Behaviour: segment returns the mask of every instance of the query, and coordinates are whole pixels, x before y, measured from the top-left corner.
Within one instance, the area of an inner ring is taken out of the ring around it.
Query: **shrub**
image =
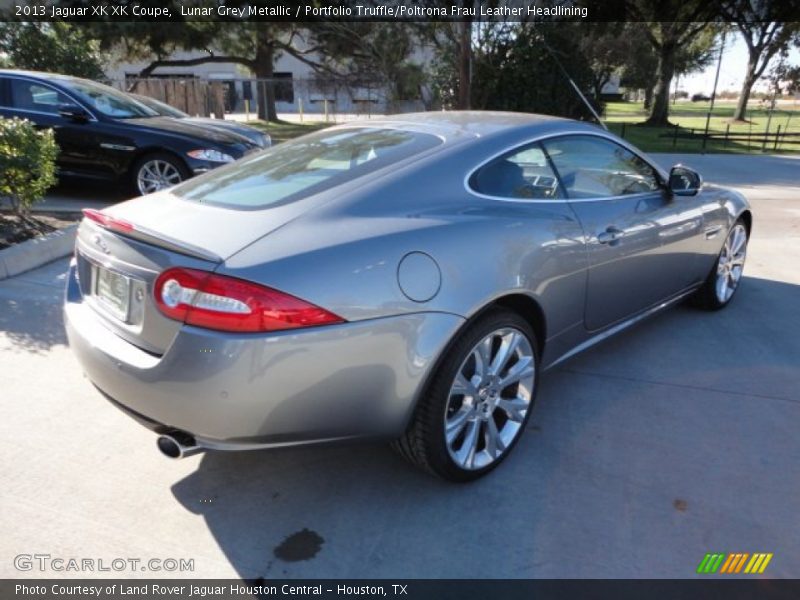
[[[58,151],[52,130],[37,130],[31,122],[17,118],[9,119],[0,118],[0,197],[9,197],[14,211],[19,214],[26,213],[34,203],[42,199],[47,190],[56,183],[55,162]]]

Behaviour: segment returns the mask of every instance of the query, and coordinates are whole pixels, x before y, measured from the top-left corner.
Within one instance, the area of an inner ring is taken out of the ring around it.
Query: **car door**
[[[696,277],[696,239],[702,229],[702,213],[692,198],[672,196],[656,169],[640,156],[605,136],[583,134],[555,137],[542,142],[557,172],[569,201],[584,229],[588,259],[587,293],[584,319],[587,329],[594,331],[616,323],[674,295],[692,284]]]
[[[5,99],[2,111],[3,116],[24,118],[30,120],[39,128],[49,128],[53,130],[59,153],[57,161],[60,173],[103,176],[99,165],[101,149],[97,131],[97,121],[91,116],[83,120],[73,120],[59,115],[59,108],[65,105],[78,105],[75,100],[60,90],[41,80],[16,77],[7,77]]]

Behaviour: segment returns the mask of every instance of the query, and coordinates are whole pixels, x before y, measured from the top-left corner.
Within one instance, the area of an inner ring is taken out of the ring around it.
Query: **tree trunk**
[[[653,96],[654,90],[652,84],[644,89],[644,109],[648,111],[652,108]]]
[[[472,21],[466,20],[457,24],[460,28],[459,34],[458,87],[457,109],[462,110],[469,110],[471,107],[471,78],[472,56]]]
[[[754,55],[754,51],[750,49],[750,55],[748,61],[746,75],[740,93],[736,109],[733,116],[733,120],[738,121],[742,121],[746,120],[746,115],[747,107],[752,88],[756,80],[755,74],[758,56]]]
[[[662,43],[659,53],[656,81],[653,92],[653,100],[649,117],[644,124],[648,126],[666,126],[670,125],[668,118],[669,112],[669,94],[671,82],[674,75],[676,47],[674,42],[666,40]]]
[[[253,70],[257,79],[258,119],[274,122],[278,121],[275,103],[274,58],[274,47],[271,42],[268,30],[264,27],[259,27],[257,32],[256,53]],[[260,22],[260,26],[266,25]]]

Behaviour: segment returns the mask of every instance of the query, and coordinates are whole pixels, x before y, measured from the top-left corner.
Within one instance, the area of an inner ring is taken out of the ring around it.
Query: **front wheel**
[[[538,380],[538,357],[535,335],[530,325],[516,313],[506,310],[494,310],[477,319],[455,342],[420,400],[409,428],[395,444],[395,448],[411,463],[445,479],[462,482],[474,480],[488,473],[507,457],[521,436],[532,411]]]
[[[740,218],[730,230],[713,269],[702,286],[694,295],[692,299],[695,305],[710,310],[718,310],[724,307],[730,302],[740,283],[747,253],[748,233],[745,223]]]
[[[166,189],[180,183],[189,177],[189,172],[179,159],[166,153],[158,153],[145,156],[136,163],[132,171],[134,188],[141,195],[145,195]]]

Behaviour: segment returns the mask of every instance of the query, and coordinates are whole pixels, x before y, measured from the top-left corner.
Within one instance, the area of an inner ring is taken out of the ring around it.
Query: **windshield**
[[[161,115],[176,118],[187,118],[189,115],[165,103],[150,97],[137,95],[131,95],[135,100]]]
[[[300,199],[355,179],[439,145],[442,141],[436,136],[409,131],[380,128],[347,128],[328,130],[298,138],[181,184],[172,190],[175,195],[191,200],[235,208],[261,208]]]
[[[158,113],[124,93],[104,85],[82,80],[68,80],[61,83],[78,95],[93,109],[106,116],[119,119],[150,117],[158,116]]]

